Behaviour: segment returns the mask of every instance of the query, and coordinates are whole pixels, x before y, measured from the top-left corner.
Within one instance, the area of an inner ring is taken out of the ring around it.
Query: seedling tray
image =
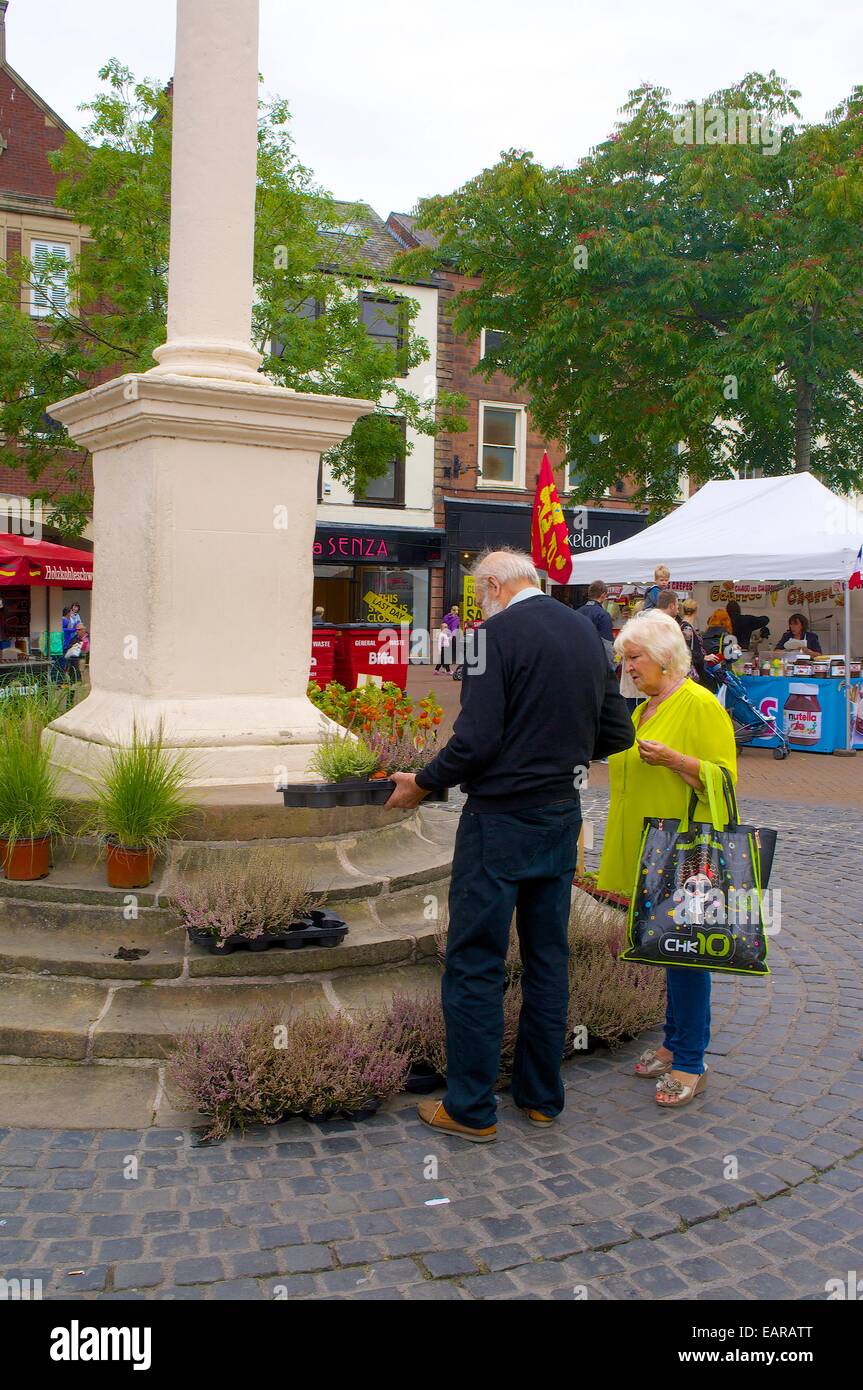
[[[284,784],[277,789],[283,796],[284,806],[291,808],[326,809],[338,807],[366,805],[384,805],[395,790],[395,782],[388,778],[330,783],[304,783]],[[425,802],[442,802],[448,799],[448,789],[429,793],[424,799]]]
[[[208,933],[187,929],[190,941],[214,955],[228,955],[239,949],[261,952],[274,947],[297,949],[307,946],[335,947],[343,941],[348,931],[348,926],[344,921],[333,914],[318,910],[313,910],[307,917],[300,919],[287,930],[269,933],[255,939],[239,934],[221,940]]]

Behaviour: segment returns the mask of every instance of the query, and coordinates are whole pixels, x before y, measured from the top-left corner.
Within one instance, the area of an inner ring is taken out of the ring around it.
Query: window
[[[584,470],[580,468],[576,460],[567,459],[565,463],[564,484],[564,490],[566,494],[579,494],[584,482]]]
[[[481,486],[524,488],[524,409],[492,405],[480,402],[480,412]]]
[[[403,507],[405,490],[405,451],[406,429],[405,421],[401,419],[402,443],[397,454],[391,459],[386,473],[368,481],[364,495],[355,494],[354,504],[370,504],[381,506]]]
[[[396,375],[405,375],[407,370],[405,357],[407,321],[404,304],[375,297],[367,294],[361,294],[360,305],[361,319],[369,335],[381,345],[391,347],[393,354]]]
[[[30,257],[33,267],[33,277],[31,288],[30,314],[34,317],[47,317],[53,310],[64,314],[68,308],[68,266],[48,269],[48,263],[61,257],[67,262],[71,262],[71,245],[32,239]]]
[[[289,312],[297,317],[305,319],[313,323],[323,316],[326,307],[323,301],[317,300],[313,297],[307,297]],[[282,358],[287,344],[284,340],[274,336],[271,340],[270,350],[273,356]]]
[[[503,331],[483,328],[481,332],[480,349],[480,358],[482,359],[491,353],[496,352],[508,335]]]

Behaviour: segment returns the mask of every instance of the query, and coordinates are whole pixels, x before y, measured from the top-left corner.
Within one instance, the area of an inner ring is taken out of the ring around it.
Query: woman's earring
[[[667,668],[665,667],[661,667],[661,671],[663,674],[667,673]]]

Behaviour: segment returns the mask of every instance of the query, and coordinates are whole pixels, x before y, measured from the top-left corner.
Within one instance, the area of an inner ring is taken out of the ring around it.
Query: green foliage
[[[308,770],[315,773],[325,781],[332,782],[369,777],[377,770],[378,762],[377,756],[365,741],[347,732],[343,734],[328,734],[324,736],[308,765]]]
[[[29,694],[18,694],[13,685],[0,686],[0,724],[11,721],[29,720],[41,729],[45,728],[67,710],[70,693],[69,686],[46,680],[32,681],[36,688]],[[26,686],[32,683],[27,679]]]
[[[152,350],[166,339],[172,104],[161,83],[136,80],[129,69],[113,58],[98,73],[105,88],[82,108],[92,115],[84,140],[72,134],[50,159],[59,177],[58,202],[91,231],[91,240],[70,272],[69,310],[36,320],[20,311],[20,281],[35,274],[27,260],[0,270],[0,403],[0,462],[20,467],[21,453],[37,494],[53,502],[56,522],[73,534],[84,526],[89,510],[81,456],[64,429],[45,431],[44,415],[49,405],[84,388],[97,372],[109,375],[152,368]],[[363,253],[368,231],[348,236],[345,227],[366,217],[362,206],[344,207],[320,187],[295,155],[286,101],[276,100],[260,105],[253,340],[264,357],[263,369],[273,381],[299,391],[352,396],[375,401],[375,414],[358,421],[352,434],[326,457],[336,477],[361,491],[370,479],[385,474],[402,436],[389,417],[399,414],[415,432],[433,436],[439,429],[467,428],[459,413],[465,401],[447,392],[438,396],[436,421],[433,388],[421,400],[396,376],[428,358],[428,344],[412,330],[419,306],[386,282]],[[404,325],[404,344],[398,355],[369,336],[360,316],[360,290],[398,302]],[[72,483],[73,496],[61,496],[45,479],[50,476]],[[315,301],[322,311],[316,318],[297,311]],[[46,265],[46,278],[59,266]]]
[[[458,296],[453,327],[473,338],[486,326],[506,335],[478,368],[486,378],[501,368],[531,395],[534,426],[566,448],[583,502],[596,498],[625,474],[635,480],[637,499],[660,513],[675,500],[681,467],[696,481],[758,469],[769,475],[811,467],[840,492],[863,483],[863,389],[857,376],[863,327],[863,88],[858,88],[820,125],[801,127],[794,102],[798,94],[773,72],[749,75],[703,102],[704,107],[761,114],[776,139],[733,138],[740,126],[715,143],[681,143],[674,130],[695,103],[673,111],[665,91],[646,83],[631,93],[614,133],[571,169],[541,167],[527,151],[513,150],[450,196],[425,200],[419,223],[439,237],[439,248],[408,253],[400,262],[404,274],[450,264],[481,282]]]
[[[145,849],[160,852],[167,841],[178,833],[180,824],[195,803],[185,789],[191,765],[185,757],[175,755],[165,747],[162,728],[148,737],[135,725],[129,747],[112,747],[109,765],[100,784],[96,785],[94,806],[82,829],[82,833],[113,839],[121,849]]]
[[[57,790],[57,771],[50,766],[52,740],[42,740],[42,726],[37,718],[25,717],[0,720],[0,836],[14,844],[18,841],[60,834],[65,826]]]

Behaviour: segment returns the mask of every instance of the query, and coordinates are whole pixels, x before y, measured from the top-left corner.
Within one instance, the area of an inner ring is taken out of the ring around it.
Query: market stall
[[[20,668],[18,674],[22,674],[24,663],[32,666],[42,653],[47,659],[59,644],[62,607],[76,601],[86,603],[93,581],[93,554],[50,542],[1,533],[0,541],[0,669],[8,674],[10,663]],[[52,634],[58,641],[52,644]]]
[[[717,588],[732,596],[733,585],[750,582],[776,592],[786,590],[786,600],[776,613],[780,623],[793,605],[787,601],[787,592],[803,607],[806,593],[828,593],[834,613],[835,651],[824,650],[837,664],[822,670],[782,672],[744,676],[744,682],[776,682],[772,687],[751,685],[751,691],[781,714],[783,728],[806,726],[809,733],[791,746],[818,752],[863,745],[863,724],[859,682],[852,677],[852,666],[863,654],[863,602],[848,585],[863,541],[863,516],[852,502],[834,495],[809,473],[772,478],[709,482],[671,514],[634,537],[593,554],[574,557],[571,581],[587,583],[594,579],[642,585],[652,584],[655,566],[664,563],[671,572],[671,587],[680,590],[692,583],[696,596],[702,583],[712,595]],[[790,684],[817,688],[789,691]]]

